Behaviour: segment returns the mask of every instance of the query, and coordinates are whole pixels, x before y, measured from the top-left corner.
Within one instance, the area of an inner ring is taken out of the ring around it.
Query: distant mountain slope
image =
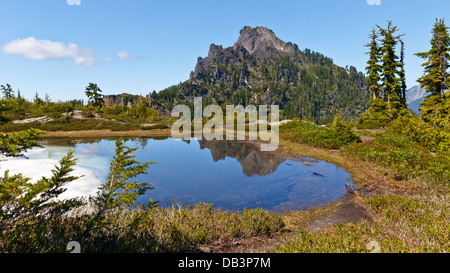
[[[346,118],[358,116],[369,107],[369,94],[363,73],[357,71],[354,67],[344,68],[335,65],[331,59],[308,49],[301,51],[296,44],[283,42],[270,30],[264,27],[257,27],[253,28],[246,26],[240,32],[240,36],[234,45],[225,49],[219,45],[211,44],[207,58],[199,57],[195,70],[191,72],[189,80],[161,91],[151,96],[170,108],[175,104],[185,101],[192,102],[194,97],[202,95],[205,103],[255,105],[266,104],[270,105],[275,104],[280,106],[283,118],[306,118],[318,123],[326,123],[331,121],[336,114],[341,114]]]
[[[426,92],[424,88],[422,88],[418,85],[417,85],[409,89],[408,90],[406,96],[408,107],[410,109],[414,112],[418,114],[420,114],[419,108],[419,104],[423,101],[425,96],[426,96]]]

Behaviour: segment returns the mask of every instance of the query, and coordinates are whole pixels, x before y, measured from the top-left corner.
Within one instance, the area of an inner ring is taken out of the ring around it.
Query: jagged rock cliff
[[[264,27],[258,27],[252,28],[248,26],[242,28],[240,32],[240,36],[234,46],[235,48],[242,47],[246,49],[249,53],[254,55],[258,60],[263,60],[269,58],[272,54],[282,52],[289,54],[294,54],[296,50],[293,44],[288,44],[279,39],[272,30]]]
[[[247,26],[240,30],[240,35],[233,47],[226,52],[223,51],[223,47],[220,45],[211,44],[207,58],[200,58],[199,56],[197,64],[190,80],[196,79],[203,69],[207,69],[209,65],[217,63],[227,64],[232,63],[238,63],[242,59],[253,59],[259,62],[264,60],[270,57],[274,54],[284,53],[289,54],[295,54],[296,49],[292,43],[288,44],[277,38],[273,31],[263,27],[252,28]]]

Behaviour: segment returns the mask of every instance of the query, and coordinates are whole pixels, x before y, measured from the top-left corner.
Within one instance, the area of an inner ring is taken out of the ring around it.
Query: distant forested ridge
[[[260,105],[265,104],[270,105],[274,104],[280,106],[281,118],[291,119],[296,118],[308,119],[317,123],[327,123],[332,121],[335,115],[339,114],[346,118],[356,118],[369,107],[369,92],[363,73],[358,71],[352,66],[344,68],[335,65],[332,59],[309,49],[299,50],[298,46],[290,42],[286,43],[276,37],[272,30],[262,27],[244,27],[240,32],[239,40],[233,46],[224,49],[219,45],[211,44],[207,58],[199,57],[195,70],[191,72],[189,80],[165,89],[159,92],[154,92],[148,95],[166,106],[169,110],[178,103],[191,104],[194,97],[203,97],[203,104],[240,104],[245,106],[249,104]]]

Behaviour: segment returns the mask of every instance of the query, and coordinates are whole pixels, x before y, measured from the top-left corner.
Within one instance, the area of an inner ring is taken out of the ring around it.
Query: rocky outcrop
[[[241,29],[239,38],[238,39],[234,46],[235,48],[242,47],[246,49],[249,53],[254,55],[259,60],[268,58],[273,54],[279,52],[283,52],[289,54],[295,53],[295,49],[293,45],[285,43],[276,36],[273,31],[267,28],[263,27],[257,27],[253,28],[246,26]]]
[[[114,95],[107,95],[103,97],[104,105],[108,107],[111,106],[115,105],[119,105],[122,106],[124,101],[124,97],[127,96],[135,96],[130,94],[122,93],[124,94]],[[137,95],[136,96],[137,98]]]
[[[272,30],[264,27],[256,27],[254,28],[246,26],[240,30],[240,35],[233,47],[225,49],[220,45],[211,44],[207,58],[198,57],[195,69],[190,76],[190,81],[197,79],[201,80],[203,76],[203,71],[213,72],[216,78],[223,80],[223,71],[216,66],[214,67],[216,71],[212,71],[210,66],[219,63],[225,66],[230,65],[236,65],[238,66],[244,62],[256,63],[268,58],[275,54],[296,54],[296,48],[290,43],[286,43],[278,38],[276,36]]]
[[[114,106],[112,105],[128,106],[130,107],[138,102],[139,98],[143,99],[148,103],[150,107],[157,111],[160,116],[164,119],[170,118],[170,111],[162,105],[151,98],[147,97],[143,97],[139,95],[135,95],[124,93],[120,94],[114,95],[107,95],[103,98],[105,107],[106,106]]]

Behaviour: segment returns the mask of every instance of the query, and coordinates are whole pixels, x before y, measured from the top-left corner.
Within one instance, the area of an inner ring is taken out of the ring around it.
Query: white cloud
[[[367,4],[370,5],[381,5],[381,0],[367,0]]]
[[[117,52],[117,57],[118,57],[120,61],[133,60],[139,60],[143,58],[138,56],[133,56],[128,53],[129,52],[124,51],[121,51]]]
[[[96,64],[94,53],[92,49],[84,49],[80,50],[77,45],[73,43],[65,44],[61,42],[57,42],[46,40],[38,40],[32,37],[14,40],[6,44],[2,48],[4,53],[18,55],[28,59],[37,60],[47,60],[56,59],[60,60],[67,59],[72,59],[76,65],[91,66]]]
[[[121,52],[117,52],[117,55],[121,61],[126,61],[124,60],[130,59],[131,56],[130,56],[128,52],[124,51],[119,51]]]

